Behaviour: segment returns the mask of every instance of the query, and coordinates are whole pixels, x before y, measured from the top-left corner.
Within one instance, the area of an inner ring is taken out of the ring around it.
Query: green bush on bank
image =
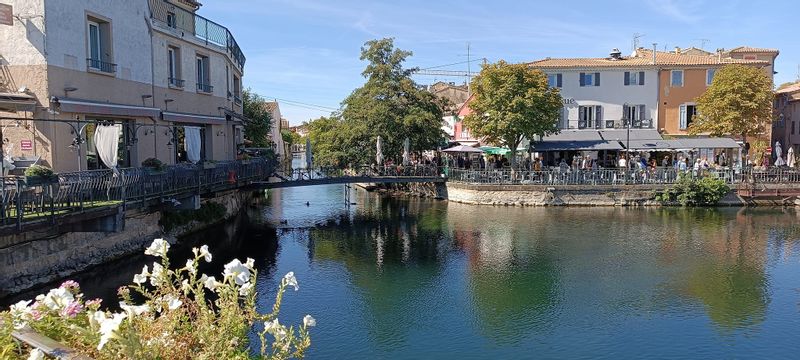
[[[717,204],[730,190],[729,186],[722,179],[706,176],[694,177],[689,174],[681,174],[678,179],[670,188],[655,194],[655,200],[665,204],[677,202],[683,206],[709,206]]]

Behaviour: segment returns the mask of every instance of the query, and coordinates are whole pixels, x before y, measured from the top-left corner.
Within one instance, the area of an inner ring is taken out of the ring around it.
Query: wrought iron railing
[[[197,89],[199,92],[208,93],[212,93],[213,91],[213,86],[212,86],[208,84],[201,83],[197,83]]]
[[[185,80],[180,79],[171,77],[168,79],[170,85],[175,87],[182,88],[185,86]]]
[[[24,223],[48,221],[54,222],[57,216],[88,210],[132,204],[161,198],[165,199],[191,192],[196,193],[237,188],[255,181],[263,181],[273,174],[276,165],[274,161],[258,158],[246,161],[217,162],[212,165],[180,165],[170,166],[161,172],[142,168],[130,168],[120,169],[116,174],[110,170],[99,170],[63,173],[57,175],[57,179],[40,179],[20,177],[2,177],[2,198],[0,204],[0,225],[16,225],[20,228]]]
[[[102,61],[98,59],[87,58],[87,65],[90,69],[111,74],[116,73],[117,64]]]
[[[223,26],[196,14],[179,7],[164,0],[149,0],[151,18],[159,22],[165,26],[194,36],[207,44],[212,44],[226,49],[228,53],[241,70],[245,66],[246,59],[237,42],[229,30]]]

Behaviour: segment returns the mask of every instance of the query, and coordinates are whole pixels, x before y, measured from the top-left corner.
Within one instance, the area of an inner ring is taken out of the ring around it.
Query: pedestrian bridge
[[[257,181],[252,183],[253,186],[266,189],[322,185],[361,183],[380,184],[446,182],[445,177],[441,176],[438,168],[434,166],[411,166],[405,167],[388,166],[384,167],[364,167],[346,170],[331,168],[297,169],[289,171],[277,171],[269,181]]]

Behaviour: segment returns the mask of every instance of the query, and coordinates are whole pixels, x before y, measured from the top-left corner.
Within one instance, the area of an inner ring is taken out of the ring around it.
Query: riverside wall
[[[155,238],[165,238],[171,243],[176,243],[178,238],[204,229],[234,217],[255,198],[253,193],[233,190],[201,200],[201,203],[214,202],[225,207],[225,215],[221,218],[203,221],[192,220],[187,223],[176,226],[167,232],[159,223],[164,213],[157,209],[143,209],[120,211],[119,217],[124,218],[124,229],[119,232],[72,232],[60,233],[55,229],[38,232],[23,232],[18,234],[0,237],[0,298],[86,270],[94,266],[119,259],[129,255],[141,252]]]

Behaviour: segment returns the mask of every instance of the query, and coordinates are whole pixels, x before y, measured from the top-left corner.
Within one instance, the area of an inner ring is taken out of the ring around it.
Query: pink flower
[[[68,280],[63,283],[62,283],[60,287],[68,290],[74,294],[77,294],[80,290],[79,284],[75,281],[71,280]]]
[[[35,309],[33,309],[30,311],[30,315],[32,319],[38,321],[42,319],[43,315],[44,314],[40,311]]]
[[[61,312],[62,317],[66,317],[73,318],[83,310],[83,306],[81,303],[77,301],[72,301],[74,302],[69,303]]]
[[[101,305],[102,301],[102,299],[96,298],[97,299],[90,300],[86,302],[86,307],[98,307]]]

